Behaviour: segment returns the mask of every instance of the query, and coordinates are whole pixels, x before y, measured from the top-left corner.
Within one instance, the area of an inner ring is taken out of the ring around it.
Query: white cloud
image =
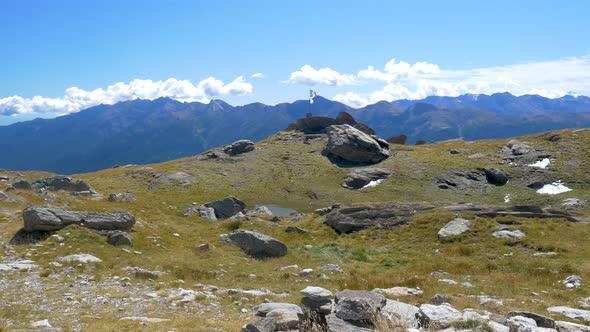
[[[368,100],[362,97],[355,93],[352,92],[348,92],[344,94],[339,94],[333,97],[332,100],[340,102],[346,104],[353,107],[362,107],[368,104]]]
[[[263,73],[257,72],[259,73],[255,73],[251,75],[251,78],[265,78],[265,75]]]
[[[287,82],[293,83],[297,83],[312,86],[318,85],[339,86],[351,85],[356,84],[354,75],[339,74],[341,73],[335,71],[328,67],[318,69],[306,64],[298,71],[291,73],[290,78]]]
[[[560,97],[573,91],[577,94],[590,95],[590,55],[547,61],[534,61],[503,66],[483,67],[463,70],[441,69],[438,65],[426,62],[419,62],[411,64],[393,59],[386,63],[383,70],[379,70],[372,66],[360,71],[355,75],[349,75],[353,80],[364,79],[366,85],[373,87],[371,91],[360,92],[356,91],[343,94],[338,94],[333,98],[351,106],[358,107],[383,100],[390,101],[401,99],[421,99],[432,95],[447,96],[456,96],[467,93],[478,94],[491,94],[499,92],[509,92],[515,95],[536,94],[550,98]],[[386,85],[374,85],[380,82]]]
[[[172,78],[162,81],[158,81],[135,79],[127,83],[119,82],[109,86],[105,89],[101,88],[89,91],[74,87],[67,88],[63,97],[59,98],[48,98],[37,96],[30,98],[24,98],[20,96],[13,96],[0,99],[0,115],[12,115],[32,113],[51,113],[64,114],[76,112],[86,108],[102,104],[112,104],[122,101],[137,99],[147,99],[151,100],[163,97],[168,97],[183,102],[208,102],[212,97],[233,95],[240,96],[252,93],[254,87],[241,76],[226,84],[213,77],[206,78],[195,85],[189,81]]]

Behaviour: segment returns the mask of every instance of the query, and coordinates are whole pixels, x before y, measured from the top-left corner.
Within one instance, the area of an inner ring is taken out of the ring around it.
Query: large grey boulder
[[[32,189],[31,184],[27,181],[23,179],[21,179],[12,183],[11,186],[15,189],[25,190],[29,190]]]
[[[428,326],[428,319],[420,309],[416,306],[393,300],[387,299],[386,304],[381,310],[381,314],[387,319],[397,326],[404,326],[410,328],[423,328]]]
[[[491,184],[499,186],[506,184],[508,181],[508,177],[499,170],[494,168],[480,168],[476,169],[452,169],[437,177],[436,184],[440,189],[481,189],[487,184]]]
[[[237,198],[233,197],[224,198],[226,199],[210,202],[205,204],[205,207],[209,207],[214,209],[216,218],[223,219],[229,218],[246,209],[246,204],[242,201]]]
[[[431,325],[435,328],[439,329],[443,329],[448,327],[454,322],[462,320],[462,313],[454,308],[447,304],[435,305],[428,304],[424,304],[419,307]]]
[[[244,332],[275,332],[276,330],[276,325],[273,319],[268,318],[257,318],[247,323],[242,327],[241,331]]]
[[[379,313],[386,304],[386,299],[382,295],[367,291],[348,290],[344,290],[336,293],[336,298],[335,302],[336,304],[335,313],[338,318],[350,321],[363,321],[372,319],[375,315]]]
[[[469,230],[470,224],[471,226],[471,221],[465,219],[459,218],[455,218],[449,222],[442,228],[439,230],[438,235],[439,238],[446,238],[460,235]]]
[[[357,163],[376,163],[386,159],[390,156],[390,152],[388,148],[381,146],[376,139],[349,125],[334,125],[327,128],[328,140],[327,144],[322,153],[327,156],[332,157],[336,157],[346,161]]]
[[[297,312],[287,309],[274,309],[267,313],[265,317],[275,322],[275,328],[282,331],[287,330],[295,329],[303,319],[303,315],[302,315]]]
[[[308,286],[300,291],[301,295],[302,295],[307,298],[311,299],[315,301],[331,300],[333,297],[333,293],[325,288],[313,286]]]
[[[287,255],[288,249],[286,245],[278,240],[264,234],[255,231],[241,230],[236,230],[225,236],[226,241],[239,247],[251,256],[260,258],[271,257],[278,257]]]
[[[370,184],[384,179],[390,176],[392,173],[390,170],[378,168],[363,168],[354,170],[347,175],[344,180],[343,187],[350,189],[360,189]]]
[[[57,207],[49,205],[35,206],[26,208],[23,212],[24,230],[28,232],[35,231],[55,231],[72,224],[77,224],[84,227],[97,230],[129,230],[135,223],[135,217],[128,213],[123,213],[117,212],[113,213],[87,212],[67,211]]]
[[[256,148],[253,142],[249,140],[239,140],[237,141],[224,147],[223,151],[227,154],[232,155],[237,155],[252,151]]]

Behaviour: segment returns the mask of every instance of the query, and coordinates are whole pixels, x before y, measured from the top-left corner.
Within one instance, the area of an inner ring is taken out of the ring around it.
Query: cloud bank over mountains
[[[360,107],[381,101],[392,101],[402,99],[422,99],[432,95],[447,96],[458,96],[466,93],[479,94],[492,94],[498,92],[509,92],[515,95],[536,94],[550,98],[554,98],[576,93],[590,95],[590,55],[547,61],[534,61],[502,66],[483,67],[470,69],[447,69],[433,63],[425,62],[410,63],[393,59],[389,60],[380,68],[370,65],[354,73],[343,73],[328,67],[316,68],[308,64],[290,73],[288,80],[274,83],[270,89],[266,81],[266,91],[256,90],[264,103],[264,95],[290,96],[294,90],[300,90],[302,86],[314,87],[322,94],[321,86],[325,86],[336,95],[327,97],[354,107]],[[38,96],[28,98],[16,95],[0,98],[0,116],[31,114],[46,114],[59,115],[71,113],[101,104],[112,104],[122,101],[137,99],[153,99],[167,97],[183,102],[208,102],[215,97],[251,95],[255,87],[242,76],[238,76],[233,81],[226,83],[214,77],[208,77],[195,84],[190,81],[172,78],[162,81],[155,81],[144,79],[134,79],[126,83],[122,82],[89,91],[74,87],[67,88],[63,97],[53,98]],[[259,82],[267,76],[257,71],[249,77]]]
[[[127,83],[119,82],[109,86],[105,89],[101,88],[89,91],[74,87],[67,88],[62,98],[48,98],[40,96],[29,98],[24,98],[20,96],[13,96],[0,98],[0,115],[13,115],[35,113],[54,113],[58,115],[72,113],[101,104],[112,104],[122,101],[137,99],[147,99],[151,100],[163,97],[167,97],[184,102],[208,102],[211,98],[221,96],[240,96],[252,93],[253,89],[252,84],[246,81],[243,76],[239,76],[232,81],[227,83],[213,77],[209,77],[195,84],[187,80],[180,80],[172,78],[162,81],[135,79]]]

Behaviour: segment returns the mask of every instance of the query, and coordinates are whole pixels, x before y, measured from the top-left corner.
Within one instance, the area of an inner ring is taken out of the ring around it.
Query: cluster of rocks
[[[31,184],[26,179],[18,177],[13,179],[10,189],[29,190],[33,190],[40,195],[45,195],[49,192],[65,191],[77,196],[95,196],[99,194],[87,183],[79,179],[75,179],[65,176],[55,176],[37,180]]]
[[[509,163],[524,164],[529,164],[534,163],[541,160],[545,158],[550,158],[552,154],[542,151],[538,151],[536,150],[526,143],[512,139],[501,149],[501,153],[505,161]]]
[[[459,236],[463,234],[471,229],[472,221],[466,219],[460,218],[455,218],[447,223],[439,230],[438,235],[439,239],[444,239],[453,238]],[[527,236],[523,231],[517,230],[505,229],[505,225],[498,225],[502,229],[492,233],[492,237],[503,239],[516,239],[521,238]]]
[[[108,201],[113,202],[131,202],[136,201],[136,197],[132,194],[128,192],[124,193],[113,193],[108,196]]]
[[[231,196],[223,199],[202,204],[194,203],[190,206],[184,209],[183,212],[184,216],[199,215],[200,217],[214,221],[220,219],[224,219],[239,220],[243,218],[262,215],[273,216],[273,212],[266,206],[258,206],[251,210],[246,210],[246,203],[235,197]]]
[[[461,190],[466,189],[473,189],[482,188],[488,184],[499,186],[505,185],[508,181],[508,177],[500,170],[493,168],[480,168],[476,169],[454,169],[450,170],[446,173],[441,175],[436,178],[436,186],[441,189],[457,189]]]
[[[201,159],[208,160],[221,158],[225,156],[235,156],[250,152],[255,150],[255,144],[249,140],[243,139],[234,142],[230,144],[224,146],[219,149],[210,150],[203,155]]]
[[[585,332],[590,331],[590,327],[584,325],[562,321],[556,321],[549,317],[529,312],[513,311],[504,316],[470,308],[459,311],[450,304],[445,302],[440,303],[433,298],[434,304],[423,304],[419,306],[389,299],[373,291],[344,290],[336,293],[335,298],[331,291],[320,287],[309,286],[301,291],[301,307],[290,303],[264,303],[254,308],[257,318],[243,326],[242,332],[307,331],[362,332],[392,330],[423,331],[456,331],[463,330],[457,326],[466,326],[467,330],[477,330],[501,332],[518,331],[530,331]],[[587,319],[586,315],[589,311],[564,307],[550,307],[547,311],[560,313],[572,318],[580,318]]]

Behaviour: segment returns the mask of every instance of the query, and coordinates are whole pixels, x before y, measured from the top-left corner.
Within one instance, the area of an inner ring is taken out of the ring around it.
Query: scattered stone
[[[456,280],[448,279],[439,279],[438,282],[450,285],[458,285],[458,282],[454,281]]]
[[[134,316],[129,316],[131,317],[126,317],[120,318],[120,320],[124,320],[139,321],[147,323],[158,323],[171,321],[169,319],[155,318],[146,317]]]
[[[65,262],[70,262],[89,263],[98,263],[102,262],[102,260],[92,255],[88,254],[75,254],[71,255],[65,256],[58,258],[58,261]]]
[[[521,238],[526,236],[527,235],[523,232],[519,230],[501,230],[493,233],[492,236],[496,238],[509,239],[516,239]]]
[[[549,132],[543,135],[540,136],[547,141],[552,142],[557,142],[561,140],[562,139],[562,135]]]
[[[34,181],[36,182],[31,186],[38,191],[42,191],[46,190],[53,191],[57,191],[61,190],[68,191],[74,193],[88,193],[92,195],[97,193],[88,183],[81,180],[73,179],[69,177],[63,176],[56,176]]]
[[[451,298],[448,295],[444,294],[435,294],[430,300],[430,304],[437,305],[441,305],[441,304],[449,302]]]
[[[313,269],[309,268],[308,269],[304,269],[299,272],[298,275],[301,276],[309,276],[313,273]]]
[[[471,155],[470,156],[469,154],[468,159],[478,159],[485,158],[486,156],[485,154],[481,153],[476,153]]]
[[[363,188],[369,186],[373,183],[378,183],[392,174],[390,170],[378,168],[365,168],[361,169],[357,169],[353,171],[346,176],[344,180],[343,187],[354,190]]]
[[[245,252],[254,257],[278,257],[287,255],[288,250],[285,244],[269,236],[255,231],[241,230],[236,230],[226,236],[229,242],[243,249]]]
[[[382,295],[366,291],[344,290],[336,293],[336,297],[335,304],[336,302],[335,312],[336,316],[341,319],[351,321],[356,321],[369,320],[385,306],[386,300]]]
[[[204,243],[202,244],[201,244],[197,246],[197,250],[200,251],[204,252],[205,251],[209,251],[210,249],[210,245],[208,243]]]
[[[35,206],[27,208],[23,212],[24,230],[28,232],[37,231],[55,231],[65,227],[71,224],[77,224],[84,227],[97,230],[128,230],[134,225],[136,221],[134,216],[128,213],[121,213],[117,212],[111,213],[89,212],[80,212],[68,211],[49,205]]]
[[[108,201],[113,202],[129,202],[136,201],[136,197],[133,194],[129,193],[113,193],[109,195],[108,200]]]
[[[237,141],[224,147],[223,150],[225,153],[233,156],[241,154],[252,151],[256,148],[253,142],[249,140],[239,140]]]
[[[251,210],[246,213],[246,215],[264,215],[273,216],[273,212],[266,206],[258,206],[253,210]]]
[[[393,297],[408,296],[415,296],[422,295],[424,291],[418,288],[398,287],[393,287],[391,288],[385,288],[387,289],[380,288],[376,288],[371,291],[381,294],[385,296]]]
[[[8,194],[7,196],[4,192],[0,191],[0,201],[7,200],[9,199]]]
[[[456,154],[460,154],[470,151],[467,149],[451,149],[450,148],[449,153],[454,155]]]
[[[52,326],[49,322],[49,320],[48,319],[45,319],[41,320],[31,323],[31,327],[34,328],[51,328]]]
[[[307,233],[307,232],[308,231],[303,228],[296,226],[288,226],[285,231],[285,232],[290,233],[298,233],[302,234]]]
[[[318,270],[323,271],[325,271],[333,273],[344,273],[344,270],[339,266],[335,264],[326,264],[319,267],[318,266]]]
[[[572,275],[570,276],[569,276],[561,282],[567,287],[565,288],[577,288],[581,286],[582,278],[576,275]]]
[[[357,163],[376,163],[388,158],[391,155],[389,149],[381,146],[377,140],[357,129],[349,125],[335,125],[327,128],[326,131],[328,135],[328,142],[322,153],[327,156],[339,158],[345,161]]]
[[[149,270],[144,268],[136,267],[127,267],[122,269],[125,271],[129,271],[133,272],[135,277],[137,278],[146,279],[150,279],[155,280],[167,274],[166,272]]]
[[[439,230],[438,235],[439,238],[445,238],[458,236],[464,233],[470,229],[471,221],[465,219],[459,218],[455,218],[449,222],[442,228]]]
[[[116,246],[123,245],[132,245],[132,241],[130,235],[122,231],[111,231],[107,236],[107,242],[112,245]]]
[[[228,219],[228,220],[237,221],[244,219],[246,217],[244,213],[243,212],[239,212],[229,218]]]
[[[207,207],[213,208],[215,212],[215,216],[220,219],[229,218],[246,209],[246,204],[240,200],[234,197],[227,197],[226,199],[210,202],[205,204],[206,208]]]
[[[424,313],[425,317],[427,318],[431,325],[438,329],[443,329],[448,327],[454,322],[462,320],[462,313],[447,304],[435,305],[428,304],[424,304],[420,306],[420,310]]]

